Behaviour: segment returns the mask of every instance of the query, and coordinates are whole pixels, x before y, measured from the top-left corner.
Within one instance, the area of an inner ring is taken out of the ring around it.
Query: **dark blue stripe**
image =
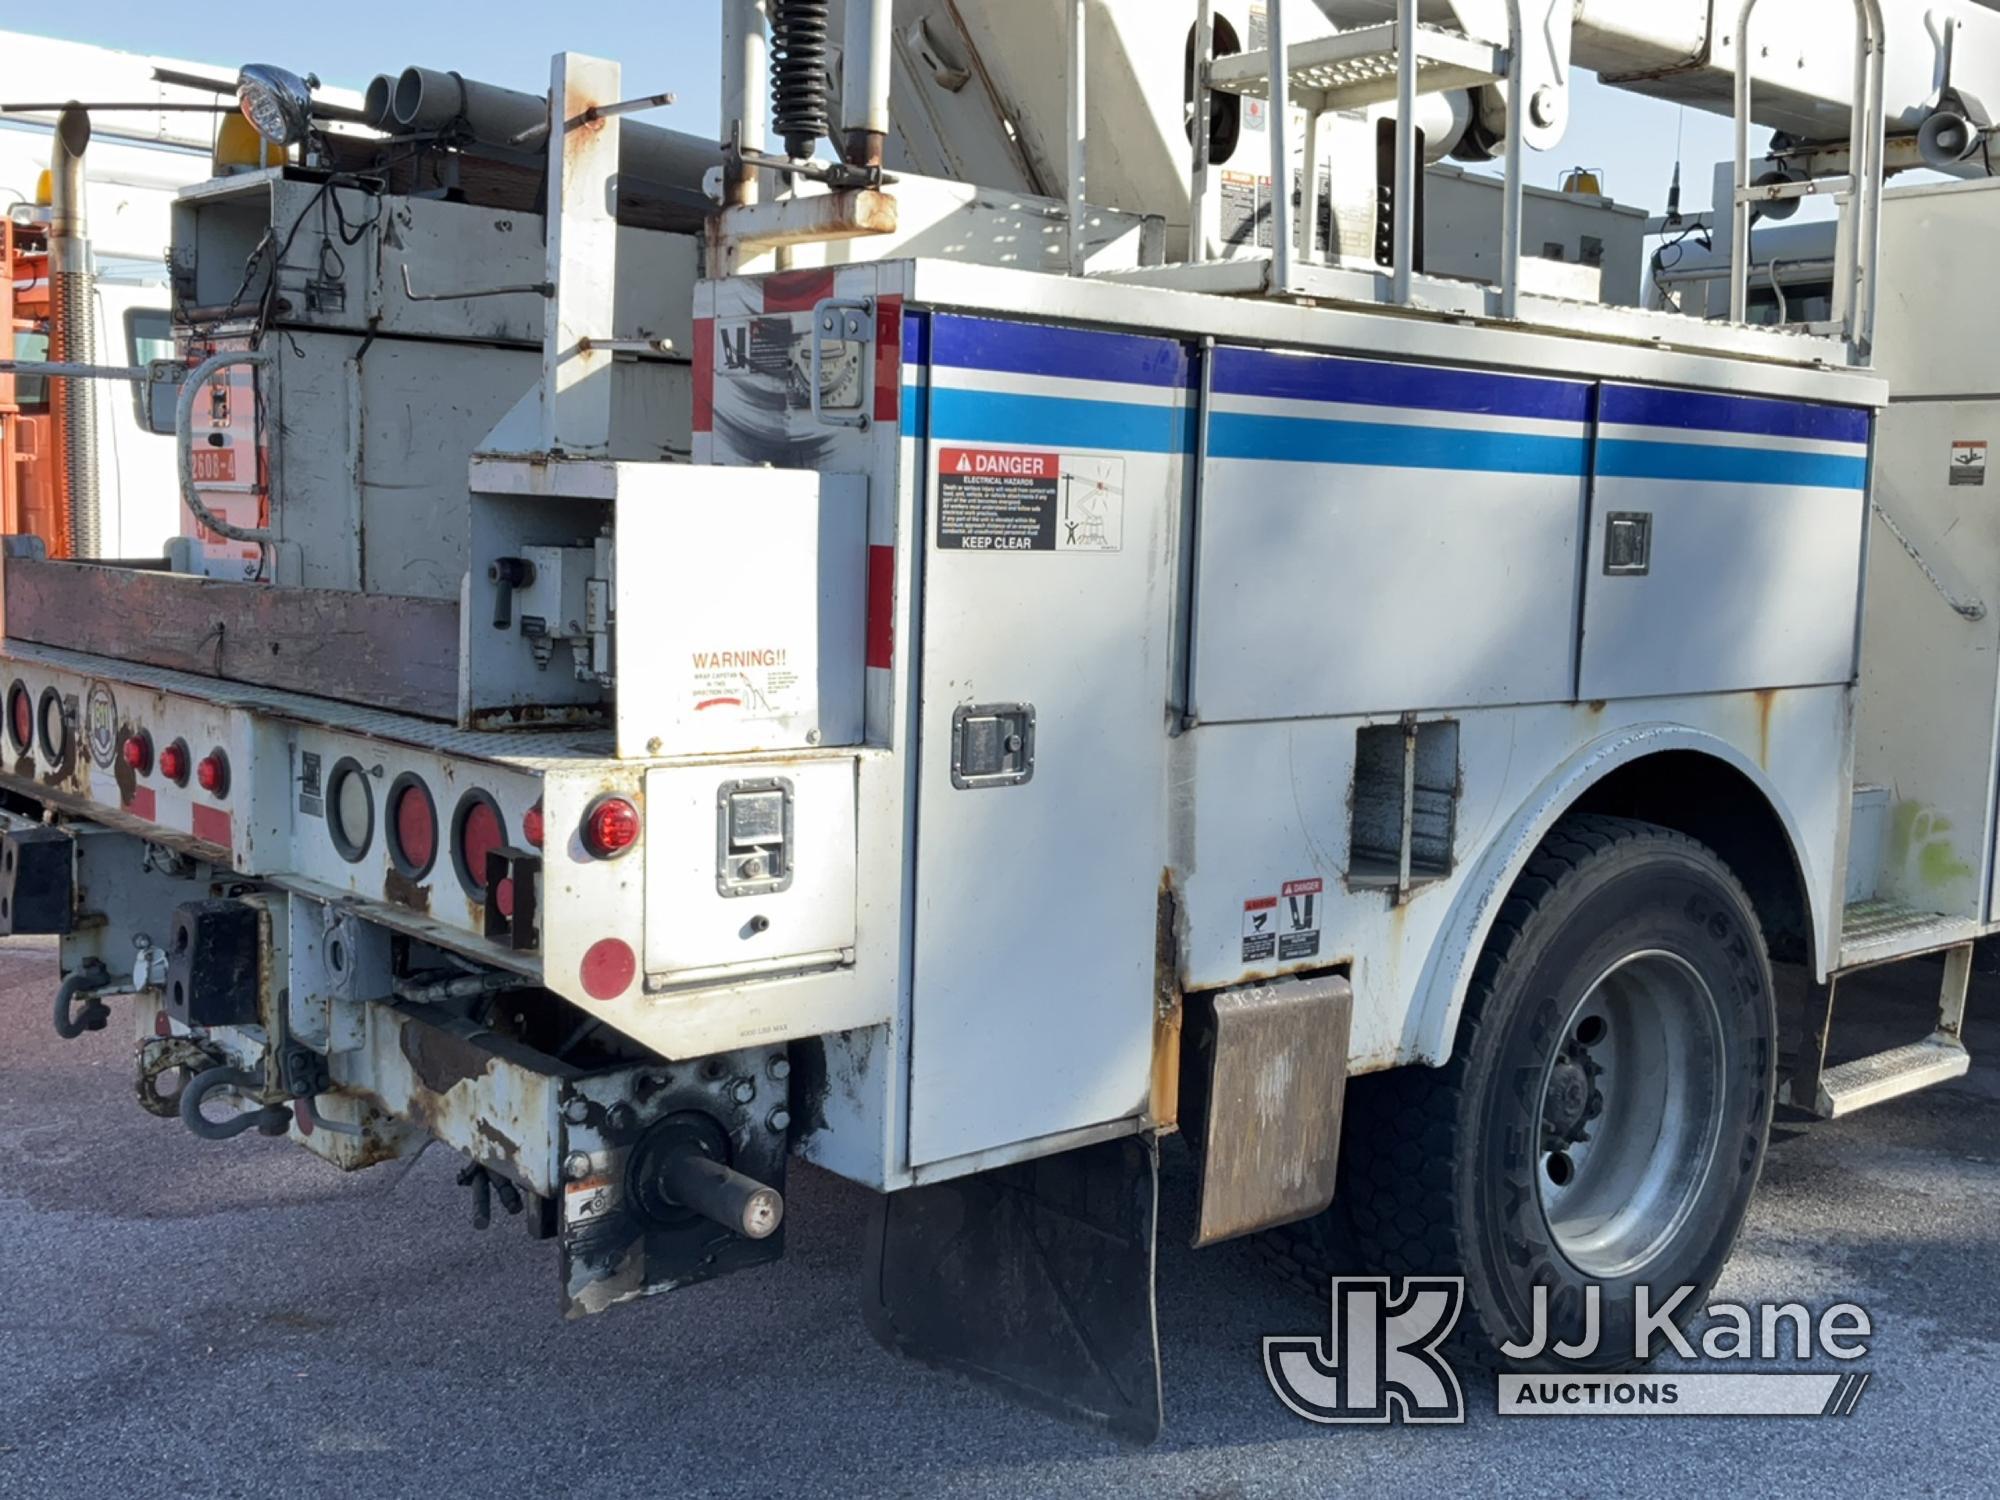
[[[1867,460],[1860,456],[1849,457],[1755,449],[1600,438],[1596,470],[1601,477],[1671,480],[1861,490],[1867,483]]]
[[[1218,394],[1330,402],[1579,422],[1588,420],[1590,387],[1584,383],[1249,349],[1225,348],[1216,350],[1212,385]]]
[[[1004,443],[1077,449],[1189,454],[1193,449],[1193,413],[1187,408],[1001,394],[934,387],[930,391],[930,435],[939,440]]]
[[[1870,414],[1864,410],[1753,397],[1610,385],[1604,386],[1600,420],[1609,423],[1866,444],[1870,430]]]
[[[905,365],[924,366],[929,364],[930,316],[923,312],[906,312],[903,317],[902,354]]]
[[[1208,451],[1213,458],[1552,475],[1581,479],[1586,471],[1589,447],[1584,437],[1566,438],[1487,431],[1224,413],[1215,413],[1209,424]]]
[[[1192,367],[1185,348],[1171,340],[1064,327],[940,315],[935,320],[930,359],[937,365],[1026,375],[1112,382],[1166,388],[1190,388]]]

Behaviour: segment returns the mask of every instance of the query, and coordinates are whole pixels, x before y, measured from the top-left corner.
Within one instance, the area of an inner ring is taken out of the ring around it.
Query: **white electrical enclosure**
[[[796,470],[626,464],[619,467],[615,596],[618,754],[624,758],[786,750],[856,744],[862,736],[867,573],[865,480]]]

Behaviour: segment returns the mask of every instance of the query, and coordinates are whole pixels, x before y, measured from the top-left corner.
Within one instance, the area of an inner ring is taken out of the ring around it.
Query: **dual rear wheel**
[[[1584,1328],[1588,1287],[1600,1288],[1601,1336],[1591,1352],[1565,1361],[1571,1368],[1614,1369],[1640,1363],[1633,1334],[1640,1286],[1656,1310],[1684,1286],[1683,1317],[1698,1312],[1733,1247],[1761,1169],[1775,1094],[1776,1023],[1770,966],[1757,916],[1739,881],[1713,852],[1680,833],[1630,820],[1574,815],[1546,838],[1504,904],[1475,971],[1450,1062],[1353,1080],[1349,1089],[1338,1196],[1328,1215],[1275,1232],[1281,1266],[1323,1296],[1328,1275],[1462,1276],[1467,1291],[1458,1340],[1476,1358],[1533,1340],[1537,1288],[1545,1288],[1549,1342],[1574,1341]]]

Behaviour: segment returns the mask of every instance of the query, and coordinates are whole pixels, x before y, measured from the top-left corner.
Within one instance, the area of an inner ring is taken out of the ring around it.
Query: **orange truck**
[[[40,376],[19,376],[0,372],[0,532],[41,536],[53,558],[69,556],[68,498],[58,449],[60,433],[51,413],[52,381]],[[9,350],[22,359],[46,359],[51,333],[51,307],[46,228],[33,222],[19,222],[11,217],[0,220],[0,328],[5,330]]]

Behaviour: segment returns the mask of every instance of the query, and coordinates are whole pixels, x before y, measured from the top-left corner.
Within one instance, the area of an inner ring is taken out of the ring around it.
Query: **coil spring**
[[[770,63],[774,123],[789,156],[796,159],[813,156],[819,140],[830,132],[829,105],[830,0],[772,0]]]

